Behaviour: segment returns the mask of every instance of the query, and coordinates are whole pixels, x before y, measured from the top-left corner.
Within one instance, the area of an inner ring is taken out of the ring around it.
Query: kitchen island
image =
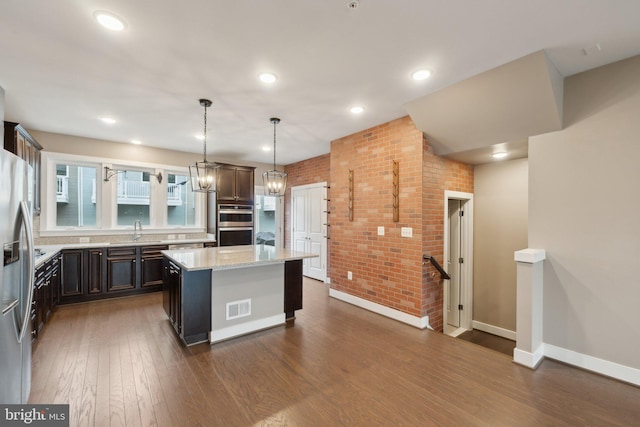
[[[196,249],[164,250],[164,274],[163,305],[175,330],[185,344],[190,345],[207,341],[213,343],[283,324],[287,320],[295,318],[295,310],[302,309],[302,260],[318,255],[263,245],[246,245]]]

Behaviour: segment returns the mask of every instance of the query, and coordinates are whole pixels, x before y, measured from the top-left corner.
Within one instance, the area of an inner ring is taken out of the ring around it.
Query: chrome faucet
[[[140,239],[141,235],[142,226],[140,220],[135,220],[134,223],[134,230],[133,241],[137,241]]]

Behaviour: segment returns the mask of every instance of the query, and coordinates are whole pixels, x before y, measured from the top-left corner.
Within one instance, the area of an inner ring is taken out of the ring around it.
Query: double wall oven
[[[254,241],[253,231],[254,227],[253,210],[253,205],[223,204],[218,204],[217,209],[217,234],[218,246],[251,245]]]

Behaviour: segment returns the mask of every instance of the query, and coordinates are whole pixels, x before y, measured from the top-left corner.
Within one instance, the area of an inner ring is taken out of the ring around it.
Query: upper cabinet
[[[226,164],[219,164],[217,179],[217,193],[216,197],[218,202],[223,202],[246,203],[252,204],[254,200],[254,167],[230,165]]]
[[[41,151],[42,147],[20,124],[4,121],[4,146],[5,150],[10,151],[26,161],[33,169],[34,174],[33,193],[34,197],[33,202],[33,211],[35,215],[39,215],[41,207],[40,198]]]

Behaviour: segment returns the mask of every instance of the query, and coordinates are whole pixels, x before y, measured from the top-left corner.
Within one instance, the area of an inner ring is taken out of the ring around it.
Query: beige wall
[[[531,138],[529,144],[529,247],[546,250],[547,256],[544,266],[544,342],[559,347],[638,369],[640,365],[640,280],[637,267],[640,259],[640,191],[640,166],[640,56],[566,78],[565,84],[565,130]]]
[[[56,152],[113,159],[143,162],[185,167],[194,162],[202,160],[202,154],[154,148],[142,145],[137,145],[59,134],[29,130],[30,134],[44,147],[44,151]],[[262,173],[273,168],[273,164],[268,164],[217,158],[209,153],[207,160],[256,167],[256,184],[262,185]]]
[[[528,159],[519,159],[475,166],[474,172],[475,181],[474,190],[474,259],[473,320],[512,331],[516,331],[516,265],[514,261],[514,251],[527,248],[528,220]]]

